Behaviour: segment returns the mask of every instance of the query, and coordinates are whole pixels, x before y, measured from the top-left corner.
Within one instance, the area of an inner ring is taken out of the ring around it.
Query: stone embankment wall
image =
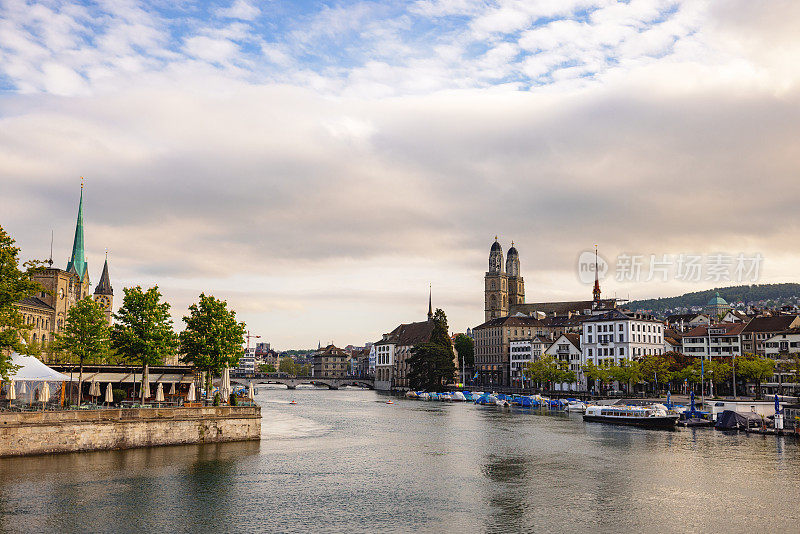
[[[253,440],[259,440],[261,432],[261,412],[258,406],[239,407],[161,408],[117,409],[31,412],[0,412],[0,457],[83,451],[120,449],[180,444],[207,443]]]

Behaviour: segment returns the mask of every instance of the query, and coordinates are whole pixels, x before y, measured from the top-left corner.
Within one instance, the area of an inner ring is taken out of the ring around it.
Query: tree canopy
[[[530,380],[538,384],[546,384],[551,385],[555,383],[574,383],[577,379],[576,374],[569,369],[569,363],[551,356],[543,356],[526,364],[523,371],[524,376]]]
[[[453,343],[460,359],[463,359],[464,366],[471,367],[474,365],[474,341],[468,336],[464,334],[459,334],[455,336]]]
[[[236,321],[235,311],[228,309],[227,302],[201,293],[199,301],[189,307],[189,315],[182,317],[186,327],[180,334],[181,361],[192,364],[206,372],[206,391],[210,391],[212,377],[220,374],[225,367],[235,367],[243,351],[245,323]]]
[[[35,348],[30,342],[28,334],[31,326],[25,323],[17,305],[20,301],[43,290],[39,283],[32,281],[30,276],[40,269],[40,262],[26,262],[21,270],[19,264],[19,248],[15,246],[15,240],[0,226],[0,377],[6,378],[17,369],[11,364],[11,352],[15,351],[21,354],[36,354]]]
[[[124,288],[124,296],[122,305],[114,317],[116,321],[111,331],[111,344],[122,360],[131,363],[136,363],[142,366],[163,364],[166,357],[175,353],[178,347],[177,337],[173,329],[173,324],[170,314],[170,304],[161,301],[162,296],[157,285],[144,291],[140,286]]]

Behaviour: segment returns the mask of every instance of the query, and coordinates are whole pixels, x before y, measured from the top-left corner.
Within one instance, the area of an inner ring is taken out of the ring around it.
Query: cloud
[[[261,12],[258,8],[243,0],[236,0],[227,8],[217,9],[216,12],[217,16],[224,18],[230,18],[244,20],[253,20],[259,16]]]
[[[766,256],[764,279],[791,279],[800,259],[789,247],[800,223],[792,199],[797,198],[798,55],[789,24],[767,10],[738,13],[746,3],[701,3],[542,3],[536,12],[523,3],[421,2],[401,13],[373,5],[304,14],[285,27],[283,36],[302,35],[296,45],[251,23],[207,20],[175,33],[162,15],[120,3],[107,18],[91,11],[26,13],[16,7],[0,25],[0,63],[13,88],[0,97],[0,214],[28,258],[49,255],[49,230],[56,227],[56,260],[67,258],[77,200],[78,176],[86,176],[87,246],[92,277],[98,276],[104,248],[109,247],[115,286],[158,283],[180,314],[202,289],[230,300],[251,327],[280,346],[311,346],[320,338],[345,343],[373,340],[399,323],[425,317],[428,282],[434,285],[434,303],[444,308],[458,331],[482,322],[482,280],[491,239],[498,232],[506,246],[513,239],[520,251],[529,301],[582,297],[589,293],[573,273],[577,253],[598,242],[607,258],[623,252],[647,254],[758,251]],[[638,296],[680,292],[686,287],[606,282],[603,291]],[[472,22],[503,8],[526,11],[520,20],[477,29]],[[52,36],[28,29],[33,21],[67,16]],[[424,17],[442,29],[431,36],[419,28]],[[327,39],[343,49],[339,55],[322,44]],[[393,22],[385,33],[377,30],[382,20]],[[80,31],[69,20],[86,22]]]

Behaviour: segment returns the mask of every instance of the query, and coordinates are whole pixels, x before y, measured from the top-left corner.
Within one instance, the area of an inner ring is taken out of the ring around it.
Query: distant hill
[[[634,311],[645,310],[657,314],[663,314],[667,312],[682,312],[695,306],[704,306],[718,291],[721,297],[732,305],[740,303],[771,307],[800,301],[800,284],[793,283],[745,285],[740,286],[724,287],[689,293],[673,297],[631,301],[626,307]]]

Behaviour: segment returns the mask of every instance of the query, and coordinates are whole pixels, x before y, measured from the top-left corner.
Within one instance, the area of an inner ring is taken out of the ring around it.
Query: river
[[[797,532],[800,524],[800,450],[794,438],[722,433],[707,429],[656,431],[583,423],[579,415],[552,415],[459,404],[397,400],[391,406],[375,391],[286,389],[260,388],[256,398],[263,408],[262,442],[182,446],[0,460],[0,531],[17,532],[444,532],[642,532]]]

